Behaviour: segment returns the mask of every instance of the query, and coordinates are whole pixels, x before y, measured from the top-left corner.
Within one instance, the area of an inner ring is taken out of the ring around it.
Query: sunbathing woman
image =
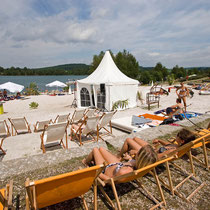
[[[156,151],[158,159],[160,159],[166,155],[174,151],[179,147],[193,140],[195,140],[196,137],[195,136],[192,132],[186,129],[182,129],[177,135],[175,141],[177,143],[173,144],[168,142],[160,139],[155,139],[153,140],[153,144],[154,146],[158,144],[159,144],[162,146],[157,149],[155,148],[154,150]],[[128,160],[133,158],[141,148],[147,146],[145,145],[149,145],[148,142],[145,141],[137,137],[132,138],[134,139],[128,138],[127,138],[120,152],[119,157],[123,158]]]
[[[189,96],[189,91],[187,87],[185,87],[183,82],[180,83],[181,87],[177,88],[176,93],[178,97],[179,98],[183,101],[185,109],[185,113],[186,111],[186,97]]]
[[[157,155],[153,148],[152,149],[151,145],[147,144],[147,145],[141,147],[139,151],[136,152],[135,161],[133,158],[131,161],[124,163],[120,162],[120,158],[119,158],[112,154],[102,147],[98,148],[94,148],[90,154],[89,153],[88,157],[83,160],[83,164],[88,165],[92,163],[97,165],[102,164],[105,162],[108,164],[99,176],[102,180],[106,180],[116,176],[122,175],[131,172],[135,169],[138,169],[146,166],[150,164],[155,163],[157,159]]]
[[[177,110],[180,110],[179,113],[176,114],[183,113],[183,109],[182,111],[183,107],[183,104],[181,103],[181,99],[179,98],[176,99],[176,104],[166,108],[165,113],[166,111],[166,115],[164,112],[161,113],[167,116],[169,116],[169,118],[173,116]]]

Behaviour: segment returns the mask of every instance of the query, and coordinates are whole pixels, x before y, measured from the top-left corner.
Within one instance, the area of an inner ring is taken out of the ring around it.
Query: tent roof
[[[126,75],[121,72],[115,64],[111,56],[109,51],[106,51],[106,52],[102,60],[97,68],[92,74],[85,78],[77,81],[80,83],[87,84],[98,84],[105,83],[106,85],[121,84],[138,84],[139,82],[126,76]]]

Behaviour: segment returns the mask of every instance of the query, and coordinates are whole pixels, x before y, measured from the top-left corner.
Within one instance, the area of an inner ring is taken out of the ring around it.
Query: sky
[[[0,66],[8,68],[12,66],[34,68],[58,65],[72,63],[80,63],[91,64],[94,55],[98,55],[102,51],[110,50],[115,54],[124,49],[133,54],[141,66],[148,67],[155,66],[158,61],[168,68],[172,68],[176,65],[187,67],[210,66],[210,0],[5,0],[0,0]]]

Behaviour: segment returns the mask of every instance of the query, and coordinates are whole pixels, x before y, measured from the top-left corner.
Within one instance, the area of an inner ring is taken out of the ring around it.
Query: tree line
[[[64,65],[63,65],[48,67],[32,69],[25,67],[24,68],[14,67],[6,68],[0,67],[0,75],[6,75],[11,76],[16,75],[14,76],[35,75],[87,75],[89,71],[89,65],[83,64],[66,64]]]
[[[180,80],[184,80],[192,78],[200,78],[206,76],[210,76],[210,67],[186,68],[180,67],[177,65],[171,69],[168,69],[159,62],[157,63],[155,67],[144,67],[140,66],[137,60],[132,54],[125,50],[114,55],[110,49],[110,53],[115,63],[120,70],[126,75],[131,78],[139,80],[141,83],[146,84],[150,83],[151,81],[155,82],[160,81],[168,81],[171,85],[175,79],[179,79]],[[91,65],[81,64],[68,64],[49,67],[40,68],[32,69],[26,67],[22,68],[16,67],[6,68],[0,67],[0,75],[88,75],[92,73],[96,69],[100,63],[105,53],[105,52],[101,51],[98,55],[94,55]],[[192,77],[190,76],[195,75]]]
[[[141,83],[146,84],[150,83],[151,81],[155,82],[160,81],[160,82],[164,81],[168,81],[170,85],[171,84],[172,84],[174,80],[179,79],[184,81],[184,80],[192,78],[190,76],[194,74],[193,79],[197,78],[201,78],[205,76],[210,76],[210,67],[188,68],[184,68],[177,65],[171,69],[168,69],[159,62],[157,63],[155,67],[144,67],[140,66],[136,59],[132,54],[125,50],[122,51],[124,52],[118,52],[114,57],[114,55],[110,50],[110,53],[115,63],[120,70],[129,77],[139,80]],[[93,60],[90,66],[90,73],[91,73],[97,68],[103,57],[105,53],[102,51],[98,54],[100,55],[95,55],[93,56]]]

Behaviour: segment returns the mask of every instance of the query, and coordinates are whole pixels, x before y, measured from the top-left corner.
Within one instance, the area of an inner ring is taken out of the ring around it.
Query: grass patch
[[[72,171],[77,170],[81,167],[84,167],[81,162],[84,156],[77,158],[73,158],[54,165],[50,165],[44,168],[35,170],[17,175],[10,176],[5,179],[0,181],[0,187],[4,187],[9,180],[12,179],[14,180],[14,203],[19,202],[18,209],[25,209],[25,190],[24,183],[27,177],[33,180],[42,179],[48,177]],[[209,190],[210,184],[209,172],[205,170],[195,162],[195,169],[198,179],[206,182],[206,186],[195,195],[190,203],[186,203],[185,201],[180,198],[176,196],[172,196],[167,190],[163,190],[164,194],[166,198],[168,209],[208,209],[210,202],[209,200],[210,194]],[[147,209],[153,206],[153,202],[144,196],[144,191],[137,189],[137,186],[135,182],[117,185],[117,190],[120,200],[123,209]],[[64,202],[45,208],[49,210],[58,209],[63,209],[61,210],[70,209],[83,209],[81,198],[77,198],[72,200]],[[151,176],[147,176],[143,177],[142,182],[155,196],[157,198],[159,198],[158,190],[154,184],[154,180]],[[98,209],[110,209],[108,205],[104,201],[102,194],[98,191]],[[183,189],[186,195],[192,192],[192,187],[194,187],[194,182],[191,180],[189,180]],[[185,169],[189,171],[190,167],[188,161],[181,159],[175,162],[180,166]],[[177,183],[185,177],[180,178],[180,176],[175,172],[177,172],[172,166],[171,170],[173,181]],[[85,196],[88,206],[92,206],[93,192],[89,191]],[[118,152],[117,148],[107,142],[106,143],[109,151],[115,154]],[[166,135],[158,137],[164,139],[169,139],[176,136],[178,131]],[[107,186],[105,189],[108,194],[111,198],[115,202],[111,187]],[[206,128],[210,120],[209,119],[197,124],[201,127]],[[160,177],[165,178],[164,166],[158,173]],[[197,151],[197,157],[202,158],[203,156],[201,147]],[[194,126],[189,128],[192,129],[196,127]]]

